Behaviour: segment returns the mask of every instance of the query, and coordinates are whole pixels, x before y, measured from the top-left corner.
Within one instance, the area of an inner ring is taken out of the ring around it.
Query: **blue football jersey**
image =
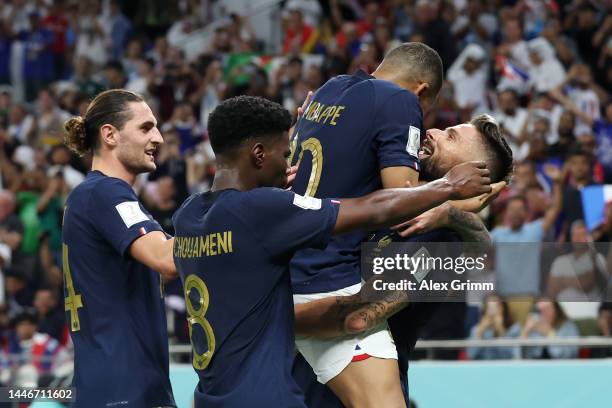
[[[63,253],[65,308],[75,352],[75,370],[73,383],[76,388],[76,406],[89,408],[115,406],[138,407],[175,406],[169,378],[168,342],[164,303],[161,293],[159,274],[130,257],[128,248],[135,239],[151,231],[162,231],[161,227],[140,204],[132,188],[123,180],[106,176],[98,171],[91,171],[68,197],[63,222]]]
[[[302,394],[290,374],[294,355],[294,313],[288,264],[295,251],[308,247],[323,248],[331,237],[337,219],[338,205],[332,201],[300,196],[294,193],[274,188],[260,188],[244,192],[231,189],[192,195],[172,217],[176,233],[174,248],[174,259],[184,284],[193,353],[193,365],[200,378],[194,397],[196,408],[235,407],[305,407]]]
[[[387,167],[405,166],[419,170],[418,154],[422,124],[422,113],[416,95],[388,81],[378,80],[360,70],[355,75],[342,75],[331,79],[317,91],[302,117],[297,123],[292,140],[292,150],[291,163],[300,165],[292,188],[296,193],[316,197],[336,197],[349,198],[362,196],[382,188],[380,170]],[[359,283],[359,245],[367,237],[361,231],[334,237],[325,250],[308,249],[297,253],[290,265],[294,293],[312,293],[327,292]]]

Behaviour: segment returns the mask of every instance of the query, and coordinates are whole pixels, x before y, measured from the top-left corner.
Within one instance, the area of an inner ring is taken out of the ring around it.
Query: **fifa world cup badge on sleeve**
[[[117,205],[115,207],[125,224],[127,228],[140,222],[150,220],[147,216],[141,209],[137,201],[131,201],[129,202],[124,202]]]
[[[418,151],[420,147],[420,129],[414,126],[410,126],[408,136],[408,140],[407,144],[406,149],[409,154],[414,156],[418,156]]]

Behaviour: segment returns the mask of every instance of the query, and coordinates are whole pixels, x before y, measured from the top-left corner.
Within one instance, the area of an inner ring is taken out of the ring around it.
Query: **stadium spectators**
[[[571,338],[579,336],[578,328],[566,315],[558,302],[545,298],[541,298],[535,305],[536,312],[530,316],[524,325],[515,324],[508,332],[508,337],[533,338],[531,339],[546,338]],[[552,345],[550,346],[535,346],[525,347],[524,356],[528,358],[541,359],[575,358],[578,357],[578,347],[574,346],[564,346]],[[518,348],[514,353],[519,353]]]
[[[607,284],[606,262],[604,256],[596,251],[594,247],[587,245],[592,241],[582,220],[578,219],[572,223],[570,231],[573,250],[570,254],[561,255],[553,262],[548,279],[548,294],[551,298],[556,299],[560,302],[566,315],[572,319],[596,319],[598,306],[605,287],[601,287],[602,283]]]
[[[216,164],[205,130],[209,113],[225,98],[241,94],[260,95],[275,100],[293,112],[301,104],[308,90],[315,89],[331,77],[359,68],[373,69],[389,49],[404,41],[421,40],[439,51],[448,73],[436,106],[424,118],[425,126],[445,128],[483,112],[491,112],[503,126],[515,156],[515,178],[492,205],[486,220],[496,242],[521,242],[520,248],[544,241],[569,241],[571,224],[586,217],[582,203],[584,187],[612,182],[612,17],[609,3],[585,0],[512,2],[424,0],[347,1],[292,0],[261,8],[246,0],[235,1],[236,7],[205,0],[164,4],[161,11],[146,2],[140,8],[121,0],[60,1],[0,0],[0,270],[0,296],[10,317],[33,305],[37,288],[61,289],[61,240],[58,234],[66,195],[83,179],[91,159],[70,154],[61,144],[63,122],[68,115],[82,114],[90,99],[105,88],[125,87],[143,94],[158,117],[167,142],[157,155],[158,171],[141,180],[139,192],[161,220],[190,193],[207,189]],[[503,255],[513,247],[504,243],[499,254],[496,269],[502,294],[537,294],[543,283],[539,256],[529,251]],[[561,208],[544,226],[541,218],[556,201],[548,164],[567,169]],[[600,223],[599,231],[585,223],[596,241],[610,241],[612,222]],[[513,228],[502,227],[505,213],[512,220]]]
[[[470,339],[487,339],[504,338],[512,325],[507,303],[496,295],[489,295],[484,299],[480,321],[471,328]],[[513,352],[511,348],[503,347],[490,347],[485,348],[474,347],[466,349],[468,358],[473,360],[480,359],[486,360],[499,359],[507,359],[512,358]]]
[[[552,202],[542,217],[528,223],[528,203],[525,196],[513,196],[507,202],[505,214],[507,226],[500,226],[494,229],[491,234],[495,247],[495,258],[496,292],[507,298],[511,316],[516,322],[524,322],[535,296],[540,292],[541,279],[540,272],[540,262],[541,248],[539,244],[543,241],[553,225],[561,209],[561,171],[553,166],[549,166],[546,170],[548,175],[555,185]]]

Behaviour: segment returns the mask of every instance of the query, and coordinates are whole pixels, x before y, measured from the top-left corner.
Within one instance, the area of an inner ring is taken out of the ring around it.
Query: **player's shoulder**
[[[128,183],[120,179],[107,176],[97,171],[93,171],[88,173],[84,180],[71,191],[69,198],[70,201],[84,200],[86,199],[94,202],[103,202],[107,198],[112,197],[116,195],[127,196],[137,199],[135,192]]]
[[[185,223],[189,224],[192,221],[186,218],[190,218],[189,215],[193,213],[196,206],[203,204],[203,195],[207,193],[194,193],[187,198],[183,202],[175,212],[172,216],[172,222],[175,229],[178,233],[182,225]]]
[[[192,207],[196,202],[197,204],[198,199],[201,200],[204,193],[195,193],[188,196],[174,213],[173,217],[173,220],[179,215],[183,213],[186,209]]]
[[[118,192],[126,193],[127,192],[135,196],[135,193],[131,186],[124,180],[114,177],[109,176],[97,171],[91,171],[85,179],[77,188],[82,186],[83,190],[92,190],[92,192],[98,195],[112,194]]]
[[[299,211],[300,209],[309,210],[317,210],[321,209],[323,203],[321,199],[313,197],[305,196],[298,194],[294,192],[278,188],[266,187],[262,187],[247,191],[244,197],[244,202],[250,207],[258,209],[272,214],[276,213],[280,214],[284,210],[288,211],[295,210]]]
[[[394,104],[396,100],[405,103],[414,104],[415,106],[419,106],[419,102],[417,96],[412,92],[390,81],[379,79],[372,79],[371,82],[372,83],[376,98],[376,102],[381,105],[387,102],[393,97]]]
[[[247,202],[251,202],[254,204],[277,204],[288,201],[294,197],[295,193],[283,189],[272,187],[260,187],[245,192],[240,198]]]
[[[315,101],[318,97],[338,99],[338,95],[364,97],[364,93],[372,94],[373,88],[371,81],[372,77],[359,70],[356,74],[342,74],[331,78],[320,87],[315,95]],[[368,101],[372,98],[368,96]]]

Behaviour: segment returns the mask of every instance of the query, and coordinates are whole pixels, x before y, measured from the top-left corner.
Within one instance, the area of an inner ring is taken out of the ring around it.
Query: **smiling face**
[[[131,112],[131,119],[126,122],[123,128],[119,132],[119,140],[116,147],[116,156],[123,166],[133,174],[154,171],[156,167],[154,159],[154,154],[159,145],[163,143],[163,139],[157,127],[157,121],[148,105],[144,102],[132,102],[128,105]]]
[[[422,166],[422,178],[426,180],[433,180],[443,177],[453,166],[470,161],[483,160],[487,157],[482,137],[473,125],[469,124],[461,124],[444,130],[436,129],[431,129],[427,130],[425,139],[419,152],[419,156]]]

